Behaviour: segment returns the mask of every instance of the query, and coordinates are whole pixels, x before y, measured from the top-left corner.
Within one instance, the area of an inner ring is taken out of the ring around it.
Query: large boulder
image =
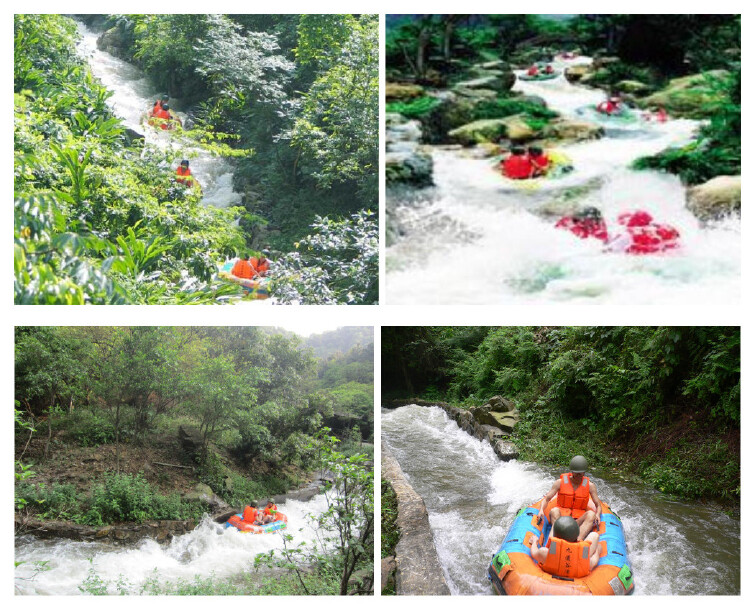
[[[97,48],[100,50],[122,59],[130,59],[128,55],[129,41],[128,36],[124,30],[117,26],[102,33],[97,39]]]
[[[499,458],[503,461],[507,461],[519,458],[519,453],[517,448],[512,442],[504,440],[498,440],[493,447],[494,451]]]
[[[698,218],[704,221],[720,218],[733,213],[740,213],[741,203],[741,176],[718,176],[700,185],[690,188],[687,193],[687,208]]]
[[[394,101],[412,99],[420,97],[424,94],[424,89],[422,86],[414,84],[404,84],[388,82],[385,89],[385,96],[387,101]]]
[[[633,80],[622,80],[615,84],[613,88],[620,92],[629,94],[638,95],[647,94],[652,91],[652,87],[648,84]]]
[[[487,75],[464,81],[458,83],[453,87],[453,91],[476,89],[484,89],[501,90],[503,87],[503,81],[501,77],[496,75]]]
[[[516,408],[514,403],[510,400],[503,397],[499,395],[497,395],[488,400],[489,410],[493,412],[505,412],[512,411]]]
[[[725,70],[713,70],[704,73],[672,79],[665,88],[651,95],[637,100],[637,104],[644,108],[656,106],[663,106],[670,114],[698,119],[709,117],[711,112],[710,105],[725,101],[725,93],[714,90],[715,85],[720,83],[730,74]]]
[[[433,170],[433,166],[432,157],[428,154],[419,150],[412,152],[392,152],[386,153],[385,164],[385,169],[386,183],[405,183],[420,187],[432,186],[433,182],[432,176]]]
[[[468,146],[484,142],[498,142],[502,137],[514,141],[525,141],[535,139],[540,135],[540,131],[533,128],[526,120],[525,115],[518,114],[503,118],[477,120],[452,130],[447,134],[452,141]]]
[[[564,71],[564,75],[567,81],[571,83],[579,83],[584,78],[593,72],[592,66],[587,64],[579,64],[581,65],[569,66]]]
[[[605,132],[604,128],[600,125],[586,121],[573,119],[559,118],[545,125],[542,131],[542,137],[549,139],[553,139],[575,141],[581,141],[597,139],[603,136]]]

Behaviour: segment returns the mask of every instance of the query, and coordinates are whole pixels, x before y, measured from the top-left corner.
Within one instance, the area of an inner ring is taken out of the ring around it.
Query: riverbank
[[[580,421],[561,417],[543,417],[523,406],[520,420],[506,439],[516,447],[518,459],[556,468],[563,467],[573,455],[581,454],[586,456],[591,465],[637,482],[646,484],[671,497],[718,504],[730,514],[739,516],[740,504],[739,463],[740,439],[738,431],[732,431],[723,437],[716,431],[706,431],[699,413],[691,411],[680,414],[674,422],[659,426],[652,432],[635,431],[624,436],[619,442]],[[468,404],[457,404],[425,398],[383,399],[383,407],[392,408],[413,404],[428,407],[437,406],[445,410],[468,412],[473,407]],[[485,440],[474,432],[474,428],[461,426],[466,432],[480,440]]]

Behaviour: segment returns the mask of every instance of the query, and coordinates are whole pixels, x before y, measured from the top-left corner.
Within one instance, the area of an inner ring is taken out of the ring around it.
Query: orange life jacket
[[[151,116],[156,116],[158,112],[162,109],[162,101],[158,99],[155,103],[151,112]]]
[[[572,485],[571,480],[572,476],[571,473],[565,473],[560,476],[561,483],[558,494],[557,505],[560,508],[564,508],[582,510],[586,510],[590,499],[589,478],[583,475],[582,484],[575,490]]]
[[[539,562],[540,567],[547,573],[566,578],[578,578],[586,576],[590,573],[590,564],[589,555],[590,543],[585,541],[577,542],[570,542],[551,536],[547,545],[549,552],[545,562]]]
[[[276,506],[274,503],[272,507],[266,507],[264,510],[264,514],[269,515],[271,515],[277,512],[277,504]]]
[[[254,270],[252,266],[249,261],[242,258],[237,261],[234,265],[231,271],[232,275],[237,277],[247,279],[251,279],[254,275]]]
[[[176,171],[177,177],[176,181],[182,184],[192,184],[193,180],[190,168],[186,168],[180,164]]]
[[[267,258],[263,263],[257,257],[253,257],[249,259],[249,261],[252,267],[258,274],[262,276],[266,274],[269,270],[269,262]]]
[[[250,506],[246,506],[243,512],[243,516],[242,518],[244,522],[248,523],[253,524],[257,517],[258,510]]]

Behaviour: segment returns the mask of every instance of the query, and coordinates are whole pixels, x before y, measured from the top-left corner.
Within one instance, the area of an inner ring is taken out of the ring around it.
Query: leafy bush
[[[20,482],[16,488],[16,497],[25,501],[27,508],[40,514],[42,518],[49,519],[67,518],[79,512],[82,505],[83,499],[79,495],[74,485],[70,484],[53,483],[48,486],[43,483],[35,484],[27,482]]]
[[[114,425],[100,414],[87,411],[78,411],[63,424],[69,433],[76,441],[80,445],[84,447],[93,447],[112,442],[115,440]]]
[[[497,98],[492,100],[486,100],[476,104],[473,111],[472,120],[503,118],[518,114],[524,114],[532,119],[542,119],[546,120],[558,117],[558,113],[553,111],[542,105],[524,100],[513,98]]]
[[[427,114],[437,107],[442,103],[439,99],[427,96],[423,96],[411,100],[407,102],[394,102],[386,104],[386,113],[398,113],[409,118],[417,118]]]

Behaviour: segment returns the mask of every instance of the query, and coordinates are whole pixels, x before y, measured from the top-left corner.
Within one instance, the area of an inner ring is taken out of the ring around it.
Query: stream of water
[[[465,433],[438,407],[408,406],[382,412],[382,437],[396,457],[409,482],[426,503],[431,528],[444,574],[454,595],[487,595],[493,592],[486,575],[488,565],[520,508],[531,503],[544,495],[561,472],[520,461],[500,462],[490,446]],[[740,593],[740,522],[711,507],[672,501],[652,489],[623,480],[609,472],[596,474],[589,470],[590,479],[596,484],[599,496],[621,517],[624,526],[637,595],[735,595]]]
[[[174,132],[150,127],[144,123],[144,119],[162,93],[138,68],[97,48],[96,42],[99,35],[81,23],[77,23],[81,39],[78,45],[79,54],[87,61],[93,73],[107,89],[113,93],[108,102],[115,115],[122,119],[125,126],[143,134],[146,142],[161,149],[175,151],[175,159],[171,165],[165,167],[165,172],[174,173],[182,158],[189,158],[193,174],[203,187],[202,204],[218,207],[226,207],[240,204],[241,194],[234,191],[232,186],[233,170],[227,159],[211,155]],[[182,99],[170,98],[171,113],[178,115],[185,124],[187,116],[182,110]]]
[[[559,302],[663,306],[689,299],[699,303],[729,303],[740,298],[740,220],[732,217],[703,228],[685,206],[685,188],[677,177],[650,170],[634,171],[627,168],[633,160],[691,140],[700,123],[682,118],[661,123],[643,121],[636,110],[638,120],[630,123],[605,122],[606,135],[601,139],[567,145],[559,148],[573,160],[575,171],[563,178],[543,182],[538,189],[524,189],[503,181],[490,160],[470,158],[466,152],[437,146],[433,151],[435,187],[423,190],[389,189],[387,196],[403,235],[386,253],[386,301],[392,304],[523,304]],[[580,206],[593,205],[604,213],[610,234],[618,233],[617,215],[633,209],[647,209],[657,221],[675,226],[681,234],[681,248],[665,254],[639,256],[606,252],[598,240],[582,240],[554,227],[555,216],[541,213],[550,209],[553,214],[578,200]],[[537,82],[517,80],[513,90],[544,99],[549,106],[566,117],[601,121],[587,110],[606,97],[601,91],[569,83],[562,75],[553,80]],[[575,63],[590,62],[590,58],[579,58]],[[553,65],[560,70],[566,66],[557,62]]]
[[[134,547],[117,547],[107,543],[64,540],[42,540],[30,535],[16,538],[16,561],[24,562],[15,572],[16,592],[22,594],[67,595],[80,593],[79,587],[86,579],[91,568],[104,581],[108,582],[109,593],[117,593],[117,581],[125,582],[130,593],[139,593],[142,585],[152,578],[159,582],[192,581],[196,576],[220,579],[251,572],[254,558],[258,554],[283,547],[283,539],[280,531],[269,534],[247,534],[205,518],[193,531],[176,537],[168,544],[162,545],[151,539],[146,539]],[[315,540],[316,532],[309,524],[308,515],[318,515],[327,509],[325,495],[319,495],[307,502],[291,500],[279,505],[279,510],[288,517],[289,526],[284,532],[295,537],[288,547]],[[34,576],[37,562],[48,562],[45,569]]]

